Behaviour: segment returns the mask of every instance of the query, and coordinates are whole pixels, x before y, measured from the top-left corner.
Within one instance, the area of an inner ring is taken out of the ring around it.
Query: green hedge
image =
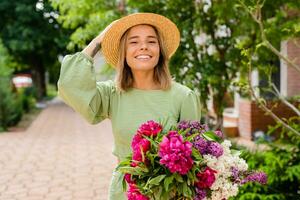
[[[0,102],[0,126],[3,131],[7,130],[8,126],[10,126],[14,125],[19,122],[22,117],[23,112],[22,109],[22,102],[18,95],[12,91],[12,84],[9,77],[0,77],[0,97],[1,95]]]

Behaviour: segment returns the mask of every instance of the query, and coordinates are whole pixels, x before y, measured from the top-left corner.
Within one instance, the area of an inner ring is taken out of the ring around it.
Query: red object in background
[[[16,88],[29,87],[31,87],[33,82],[32,79],[31,75],[29,74],[16,74],[13,78],[12,80],[14,85],[15,85]]]

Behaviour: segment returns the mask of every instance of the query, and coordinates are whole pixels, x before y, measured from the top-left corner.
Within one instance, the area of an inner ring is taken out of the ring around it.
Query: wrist
[[[93,58],[96,54],[101,48],[101,43],[99,41],[93,40],[92,45],[92,50],[91,55]]]

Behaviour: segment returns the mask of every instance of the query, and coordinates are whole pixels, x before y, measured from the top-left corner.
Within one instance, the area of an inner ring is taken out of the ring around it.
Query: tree
[[[58,20],[61,25],[65,28],[74,30],[70,37],[71,41],[68,45],[68,50],[72,51],[84,48],[88,42],[96,36],[108,25],[114,20],[118,19],[125,14],[125,1],[113,0],[110,1],[102,0],[95,1],[91,0],[81,0],[79,4],[77,0],[66,0],[62,1],[58,0],[50,0],[54,8],[59,10],[59,16]]]
[[[4,45],[8,50],[10,54],[18,63],[26,68],[30,68],[34,83],[37,89],[37,95],[38,99],[42,99],[46,94],[46,86],[45,73],[47,69],[58,62],[58,54],[63,51],[68,41],[68,35],[65,30],[61,29],[56,19],[58,17],[58,13],[52,8],[47,0],[21,0],[17,1],[1,0],[0,5],[1,18],[0,25],[0,35]]]

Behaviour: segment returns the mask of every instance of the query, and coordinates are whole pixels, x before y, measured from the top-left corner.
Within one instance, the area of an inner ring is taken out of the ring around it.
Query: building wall
[[[282,60],[281,61],[281,92],[283,95],[288,97],[296,95],[300,95],[300,72],[295,69]],[[281,44],[281,52],[297,65],[298,65],[300,69],[300,38],[296,39],[291,39],[287,41],[283,41]]]
[[[266,132],[268,130],[268,126],[277,124],[276,123],[271,116],[266,115],[264,111],[259,108],[254,101],[247,100],[245,99],[241,99],[239,105],[239,117],[238,121],[239,133],[241,137],[252,140],[252,134],[256,131],[262,131]],[[278,102],[270,102],[270,100],[267,104],[268,108],[272,108],[272,110],[275,114],[281,118],[289,118],[296,115],[291,109],[282,103]],[[299,102],[298,104],[295,106],[299,106]]]

